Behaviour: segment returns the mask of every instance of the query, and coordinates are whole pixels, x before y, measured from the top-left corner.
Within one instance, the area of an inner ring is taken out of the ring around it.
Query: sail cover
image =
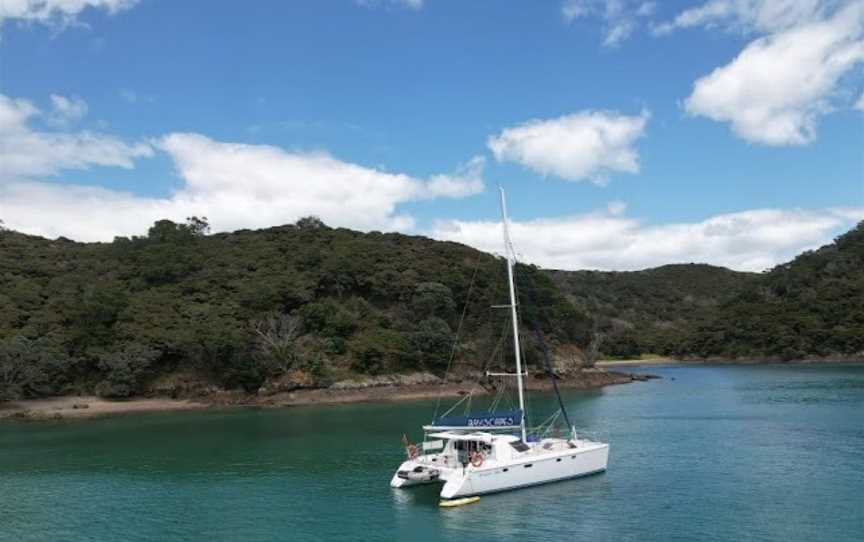
[[[436,419],[433,423],[433,427],[474,428],[503,428],[516,427],[520,425],[522,420],[522,411],[517,409],[511,411],[472,413],[465,415],[444,417]]]

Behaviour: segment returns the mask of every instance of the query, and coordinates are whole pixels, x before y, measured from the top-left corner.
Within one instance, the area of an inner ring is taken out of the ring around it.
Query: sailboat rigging
[[[520,342],[515,277],[516,254],[512,244],[504,190],[499,188],[510,303],[499,307],[509,309],[513,340],[515,373],[495,373],[487,372],[487,376],[515,378],[518,395],[518,409],[450,415],[453,408],[463,401],[470,401],[470,395],[466,396],[441,417],[435,416],[431,424],[423,426],[424,434],[422,448],[406,444],[408,459],[401,464],[391,479],[391,487],[399,488],[432,483],[444,483],[439,495],[444,499],[454,499],[513,489],[602,472],[607,469],[609,445],[577,434],[560,396],[554,371],[549,360],[548,348],[535,322],[534,332],[543,349],[544,363],[558,400],[559,412],[563,416],[570,434],[566,437],[550,437],[536,428],[530,433],[526,419],[523,360]]]

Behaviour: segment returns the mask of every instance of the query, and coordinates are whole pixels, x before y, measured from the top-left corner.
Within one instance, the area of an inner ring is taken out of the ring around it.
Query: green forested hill
[[[682,354],[683,344],[692,332],[693,323],[711,317],[720,305],[730,300],[739,292],[759,279],[759,274],[732,271],[724,268],[701,264],[668,265],[648,270],[625,272],[575,271],[550,271],[552,277],[573,304],[594,316],[593,334],[601,352],[607,356],[618,357],[634,357],[647,353],[670,356]]]
[[[489,307],[507,302],[504,261],[462,245],[397,234],[363,233],[326,227],[314,218],[264,230],[208,235],[206,223],[191,218],[187,224],[158,221],[144,237],[116,239],[113,243],[76,243],[65,239],[51,240],[0,230],[0,399],[82,391],[122,397],[142,392],[153,381],[180,374],[220,387],[255,390],[267,380],[297,373],[309,383],[322,384],[351,375],[421,370],[442,373],[450,357],[454,338],[461,324],[457,366],[480,368],[491,362],[506,329],[506,312]],[[524,329],[538,326],[549,343],[566,359],[633,356],[650,353],[689,357],[799,358],[808,356],[861,355],[864,344],[864,222],[832,244],[763,274],[740,273],[705,265],[671,265],[639,272],[544,271],[532,266],[519,266],[517,274]],[[528,363],[540,364],[539,347],[525,332]]]
[[[864,357],[864,221],[855,228],[836,239],[834,243],[800,255],[791,262],[779,266],[749,284],[732,298],[722,303],[716,310],[694,322],[694,329],[682,346],[682,353],[702,357],[749,357],[770,356],[787,360],[809,357],[830,357],[840,355]]]
[[[326,227],[314,218],[266,230],[206,235],[206,224],[195,219],[184,225],[160,220],[145,237],[84,245],[61,239],[53,241],[8,231],[0,233],[0,391],[5,397],[91,390],[104,395],[122,396],[137,393],[145,383],[165,374],[189,371],[222,387],[256,390],[265,379],[300,370],[307,379],[319,382],[351,374],[426,370],[440,373],[446,365],[464,311],[458,360],[461,366],[482,367],[499,342],[506,313],[489,307],[507,300],[504,261],[462,245],[396,234],[364,233]],[[537,323],[553,344],[579,344],[585,342],[589,328],[588,318],[565,300],[548,276],[531,267],[520,266],[520,287],[537,301],[522,316]],[[528,342],[528,355],[536,360],[536,346]]]
[[[551,271],[551,275],[570,301],[593,316],[593,337],[599,337],[599,351],[607,356],[631,357],[646,353],[688,358],[704,358],[786,360],[814,357],[864,357],[864,226],[864,221],[831,244],[799,256],[792,261],[761,274],[737,272],[707,265],[670,265],[634,272]]]

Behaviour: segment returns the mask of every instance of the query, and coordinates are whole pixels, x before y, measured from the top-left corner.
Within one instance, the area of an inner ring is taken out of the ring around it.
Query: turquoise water
[[[391,490],[387,484],[403,453],[399,443],[402,431],[412,432],[430,417],[433,402],[151,414],[52,424],[0,423],[0,541],[347,540],[491,540],[692,541],[864,541],[864,367],[755,367],[660,367],[639,369],[661,375],[664,379],[565,395],[578,426],[607,432],[611,441],[610,466],[605,474],[482,498],[478,504],[456,509],[438,509],[436,489]],[[551,397],[532,397],[531,411],[540,414],[553,408]]]

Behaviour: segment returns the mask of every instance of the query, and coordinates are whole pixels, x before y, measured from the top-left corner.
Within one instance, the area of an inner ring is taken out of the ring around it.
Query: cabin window
[[[533,466],[533,464],[526,464],[525,463],[524,468],[529,468]]]
[[[519,441],[515,441],[510,443],[511,447],[513,447],[516,451],[520,452],[524,452],[530,450],[529,446],[520,440]]]
[[[560,462],[561,460],[561,458],[557,458],[556,461],[556,462]]]
[[[508,472],[509,470],[509,468],[505,468],[504,467],[503,472]]]
[[[487,453],[491,452],[492,448],[489,444],[483,442],[473,441],[457,441],[454,443],[454,447],[457,451],[472,452],[477,451]]]

